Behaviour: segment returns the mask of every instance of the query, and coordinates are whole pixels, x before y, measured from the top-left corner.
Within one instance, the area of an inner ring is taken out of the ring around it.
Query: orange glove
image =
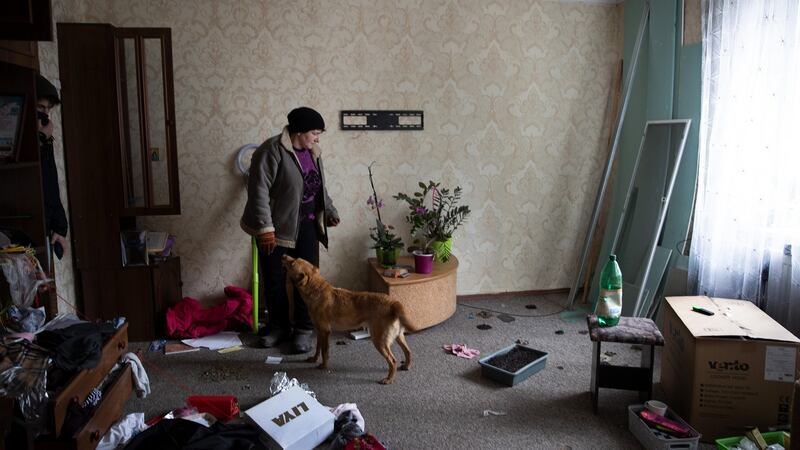
[[[267,254],[271,254],[274,250],[276,246],[275,232],[267,232],[260,234],[256,237],[258,247],[262,251]]]

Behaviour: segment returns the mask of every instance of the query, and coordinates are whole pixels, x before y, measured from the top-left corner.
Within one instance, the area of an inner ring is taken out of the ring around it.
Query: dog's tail
[[[394,302],[391,306],[391,310],[392,314],[395,318],[399,320],[404,329],[411,332],[418,331],[418,328],[412,325],[408,320],[402,303],[398,302]]]

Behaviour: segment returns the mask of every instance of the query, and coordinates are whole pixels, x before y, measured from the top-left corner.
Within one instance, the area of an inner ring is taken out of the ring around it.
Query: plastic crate
[[[729,448],[737,446],[738,444],[744,436],[736,436],[734,437],[720,438],[715,441],[718,450],[728,450]],[[780,431],[775,432],[766,432],[761,434],[768,445],[776,444],[784,445],[784,432]]]
[[[518,344],[514,344],[484,357],[479,360],[481,367],[481,372],[483,376],[507,385],[512,386],[518,383],[545,368],[548,355],[549,353]],[[503,355],[518,347],[535,352],[535,359],[515,372],[510,372],[499,368],[488,363],[489,360],[496,356]]]
[[[644,447],[649,450],[671,450],[676,449],[697,450],[701,434],[699,433],[668,407],[666,412],[665,417],[689,428],[693,436],[685,438],[679,438],[649,427],[648,424],[641,419],[638,414],[645,409],[645,405],[630,405],[628,408],[629,412],[628,419],[629,429]]]

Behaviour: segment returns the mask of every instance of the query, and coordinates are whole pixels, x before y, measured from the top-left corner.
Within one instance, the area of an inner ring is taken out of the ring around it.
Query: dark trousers
[[[310,220],[304,220],[301,224],[295,248],[290,248],[279,246],[269,255],[259,250],[259,257],[261,296],[266,306],[270,330],[281,328],[287,330],[291,328],[288,300],[285,286],[286,272],[281,260],[284,254],[297,258],[302,258],[319,267],[319,247],[315,223]],[[294,307],[293,312],[294,328],[304,330],[312,330],[313,326],[307,307],[296,288],[294,288]]]

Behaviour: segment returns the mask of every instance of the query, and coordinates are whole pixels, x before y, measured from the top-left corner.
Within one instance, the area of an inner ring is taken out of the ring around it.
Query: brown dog
[[[392,384],[397,368],[397,362],[391,350],[392,341],[397,341],[404,354],[405,360],[399,370],[408,370],[411,366],[411,352],[404,336],[404,330],[417,331],[407,322],[402,303],[390,299],[387,294],[368,292],[356,292],[333,287],[319,274],[319,269],[305,260],[284,255],[282,262],[287,271],[287,291],[292,292],[290,282],[296,286],[307,306],[317,334],[317,343],[314,355],[308,358],[307,362],[317,362],[321,353],[322,357],[321,369],[327,368],[329,356],[329,338],[332,330],[352,330],[364,326],[368,326],[373,344],[389,365],[389,374],[380,382],[384,384]]]

